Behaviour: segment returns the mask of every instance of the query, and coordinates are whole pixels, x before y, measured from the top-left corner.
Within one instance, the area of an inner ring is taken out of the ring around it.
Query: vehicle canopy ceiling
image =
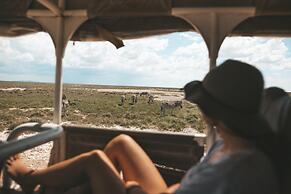
[[[98,30],[95,27],[100,26],[122,39],[129,39],[174,32],[195,31],[191,25],[182,19],[176,17],[171,14],[173,9],[178,8],[203,8],[218,7],[222,8],[233,7],[256,7],[256,16],[247,19],[237,26],[230,35],[239,36],[291,36],[291,1],[283,0],[188,0],[117,0],[113,1],[105,0],[70,0],[65,3],[66,10],[85,10],[89,19],[75,32],[71,39],[77,41],[95,41],[102,40],[99,36]],[[6,36],[10,37],[45,31],[42,26],[27,16],[28,10],[46,10],[48,9],[35,0],[0,0],[0,36]],[[58,4],[57,0],[50,1]]]

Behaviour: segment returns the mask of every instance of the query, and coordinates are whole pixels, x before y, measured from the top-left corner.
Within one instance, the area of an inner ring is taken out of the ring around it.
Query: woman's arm
[[[133,181],[127,181],[125,184],[126,190],[126,194],[147,194],[141,187],[137,182]]]
[[[137,182],[133,181],[129,181],[125,183],[127,194],[149,194],[145,192]],[[175,184],[167,188],[164,192],[158,194],[173,194],[177,189],[180,185],[178,182],[177,184]]]
[[[166,189],[166,191],[160,194],[171,194],[175,193],[175,192],[178,188],[180,185],[181,184],[177,183],[173,185],[172,185]]]

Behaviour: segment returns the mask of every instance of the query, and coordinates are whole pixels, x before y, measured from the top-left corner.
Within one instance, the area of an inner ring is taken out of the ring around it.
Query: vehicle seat
[[[280,142],[280,144],[279,142],[280,147],[278,151],[279,152],[285,151],[284,156],[283,161],[284,159],[283,171],[282,169],[283,174],[282,178],[280,181],[280,190],[281,190],[280,194],[290,194],[291,192],[291,149],[288,148],[291,146],[291,97],[289,96],[283,96],[270,104],[264,114],[265,117],[272,128],[277,134]]]
[[[24,192],[18,191],[11,189],[2,189],[1,187],[0,192],[0,194],[26,194]]]
[[[291,142],[291,97],[288,96],[289,99],[286,98],[286,101],[283,107],[282,108],[282,115],[279,122],[280,126],[279,131],[278,130],[280,138],[283,138],[286,142],[285,149],[286,147],[285,152],[287,149],[287,153],[285,153],[287,158],[288,163],[287,161],[288,166],[286,166],[284,170],[286,170],[286,177],[285,175],[282,184],[282,190],[281,194],[290,194],[291,192],[291,148],[290,150]]]

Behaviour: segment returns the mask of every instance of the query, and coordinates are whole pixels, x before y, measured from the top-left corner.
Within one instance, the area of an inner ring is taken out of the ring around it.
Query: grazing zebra
[[[124,96],[123,94],[120,98],[120,103],[117,105],[122,106],[123,106],[125,102],[126,98],[125,94]]]
[[[65,94],[62,96],[62,116],[67,116],[69,105],[70,107],[70,102],[67,98]]]
[[[70,101],[66,99],[64,100],[63,98],[62,102],[62,106],[64,109],[69,107],[70,103]]]
[[[153,104],[154,102],[154,96],[150,94],[148,98],[148,104]]]
[[[182,101],[177,101],[173,102],[163,102],[160,107],[161,115],[164,116],[165,116],[166,110],[168,110],[166,109],[171,110],[171,112],[176,108],[180,107],[181,109],[182,107]]]
[[[147,92],[142,92],[141,91],[140,96],[148,96],[150,94]]]
[[[131,103],[129,104],[133,105],[137,103],[137,95],[132,95],[131,98]]]

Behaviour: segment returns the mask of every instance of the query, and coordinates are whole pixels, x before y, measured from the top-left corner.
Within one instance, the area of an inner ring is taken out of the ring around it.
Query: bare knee
[[[111,140],[107,145],[104,150],[104,151],[107,155],[108,151],[109,153],[113,152],[117,150],[119,151],[123,149],[125,149],[133,143],[135,141],[129,136],[124,134],[120,134],[122,135],[119,135]]]
[[[105,157],[105,153],[103,151],[99,150],[94,150],[92,151],[91,151],[85,154],[85,159],[86,157],[87,164],[94,164],[94,165],[99,162],[103,160],[101,159]]]
[[[119,135],[110,141],[113,143],[120,145],[126,145],[134,141],[129,135],[123,134],[121,134]]]
[[[89,152],[90,157],[93,158],[100,158],[104,156],[104,152],[101,150],[96,150],[98,149],[94,150],[93,150]]]

